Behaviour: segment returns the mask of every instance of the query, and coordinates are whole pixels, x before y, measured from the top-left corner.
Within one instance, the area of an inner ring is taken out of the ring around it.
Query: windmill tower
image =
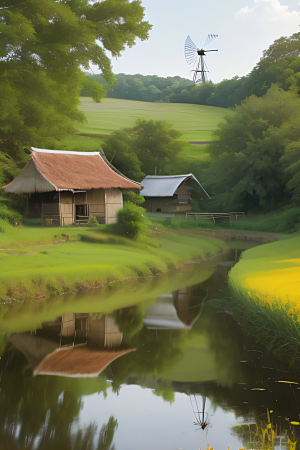
[[[194,83],[200,83],[200,82],[204,83],[208,81],[207,73],[208,71],[207,66],[204,59],[206,52],[219,51],[217,50],[205,50],[204,47],[206,46],[219,36],[215,34],[209,34],[206,39],[204,44],[202,48],[200,49],[196,46],[189,36],[187,36],[184,47],[185,57],[188,64],[192,64],[194,68],[192,71],[194,72],[193,79]]]

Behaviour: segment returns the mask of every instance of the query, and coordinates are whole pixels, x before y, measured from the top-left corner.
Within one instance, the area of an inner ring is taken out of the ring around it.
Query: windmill
[[[191,39],[190,36],[187,36],[184,49],[185,53],[185,57],[188,64],[192,64],[195,68],[191,70],[194,72],[193,81],[196,83],[200,82],[205,83],[208,79],[206,74],[208,71],[204,58],[206,52],[219,51],[217,50],[204,50],[205,45],[206,46],[219,36],[215,34],[209,34],[207,37],[203,46],[201,49],[197,48],[197,47]],[[198,74],[201,76],[198,79]]]

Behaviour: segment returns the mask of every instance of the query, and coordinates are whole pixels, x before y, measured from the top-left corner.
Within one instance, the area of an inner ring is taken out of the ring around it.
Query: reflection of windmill
[[[207,428],[210,424],[208,417],[208,413],[206,411],[205,413],[206,401],[206,396],[202,396],[202,411],[199,411],[199,409],[197,399],[195,395],[193,395],[194,399],[192,402],[192,396],[190,396],[190,399],[193,411],[196,420],[197,421],[193,424],[200,427],[195,430],[196,431],[200,429],[208,431]],[[194,402],[194,406],[193,403],[193,401]]]
[[[185,51],[185,57],[188,64],[192,64],[195,68],[191,70],[194,72],[193,80],[195,83],[200,82],[205,83],[208,79],[206,74],[208,71],[204,58],[206,52],[219,51],[217,50],[204,50],[204,47],[210,43],[219,36],[215,34],[209,34],[207,37],[203,46],[201,49],[197,48],[197,47],[191,39],[190,36],[187,36],[184,49]],[[198,74],[200,75],[198,79]]]

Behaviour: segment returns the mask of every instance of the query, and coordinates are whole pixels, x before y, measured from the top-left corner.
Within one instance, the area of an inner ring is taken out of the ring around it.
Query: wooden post
[[[76,223],[76,211],[75,198],[75,194],[73,191],[73,199],[74,199],[73,203],[74,209],[73,213],[74,217],[74,223]]]
[[[59,215],[60,221],[59,219],[60,225],[63,225],[61,215],[61,203],[60,194],[60,190],[59,193]]]

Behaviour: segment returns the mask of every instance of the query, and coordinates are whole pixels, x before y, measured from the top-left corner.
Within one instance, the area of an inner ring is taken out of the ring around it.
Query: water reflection
[[[201,283],[188,285],[143,302],[139,302],[111,312],[87,312],[89,303],[81,304],[81,312],[65,312],[53,320],[43,321],[37,329],[7,335],[0,364],[0,443],[4,443],[4,449],[97,449],[136,450],[140,448],[189,449],[205,448],[207,442],[216,448],[238,448],[253,440],[251,424],[261,424],[266,418],[267,408],[273,411],[271,418],[278,436],[291,435],[291,421],[299,421],[300,407],[299,385],[298,374],[279,363],[250,337],[245,335],[231,315],[221,312],[210,300],[223,297],[226,286],[226,275],[230,266],[227,262],[235,259],[235,248],[232,252],[214,261],[214,270],[205,268],[205,263],[196,267],[208,274]],[[278,383],[287,380],[291,383]]]
[[[96,314],[94,317],[89,314],[66,313],[55,321],[43,323],[41,329],[37,330],[34,335],[26,333],[14,334],[10,337],[10,341],[23,353],[29,363],[34,375],[53,375],[78,378],[96,377],[117,358],[135,350],[131,348],[121,348],[123,334],[119,329],[114,318],[107,315]]]
[[[190,398],[193,411],[195,418],[196,422],[195,420],[194,425],[199,428],[196,428],[196,431],[200,429],[208,431],[208,427],[210,426],[210,422],[209,418],[208,413],[205,409],[206,405],[206,396],[201,396],[201,399],[202,407],[200,412],[198,404],[199,404],[199,402],[195,394],[194,395],[190,395]]]

